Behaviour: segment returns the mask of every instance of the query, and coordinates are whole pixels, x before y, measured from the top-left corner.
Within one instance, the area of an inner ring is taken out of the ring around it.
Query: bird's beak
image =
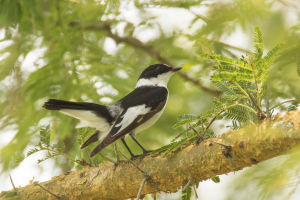
[[[183,68],[179,67],[176,67],[178,68],[172,68],[171,71],[175,72],[181,70]]]

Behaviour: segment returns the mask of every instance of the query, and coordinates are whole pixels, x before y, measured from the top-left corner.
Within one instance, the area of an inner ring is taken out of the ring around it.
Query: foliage
[[[64,152],[66,148],[65,147],[64,143],[60,141],[58,141],[58,143],[53,144],[53,142],[50,143],[50,139],[51,135],[50,127],[49,125],[45,127],[41,127],[39,132],[40,134],[39,139],[40,137],[40,142],[32,148],[29,149],[26,154],[26,158],[33,154],[37,152],[44,151],[46,151],[46,154],[44,158],[38,159],[38,163],[40,163],[46,160],[57,157],[58,156],[62,156],[66,159],[70,161],[74,164],[76,163],[77,164],[76,168],[80,168],[85,165],[90,165],[91,167],[94,163],[91,162],[90,158],[86,155],[82,155],[78,158],[82,157],[81,160],[72,157],[72,155],[68,155],[68,153]],[[78,133],[79,137],[78,136],[79,144],[83,143],[84,136],[92,131],[96,131],[94,129],[88,128],[82,128],[84,129],[79,129]]]
[[[220,181],[220,180],[219,176],[216,176],[211,179],[211,180],[215,182],[215,183],[219,183]]]
[[[216,54],[204,55],[202,59],[208,59],[214,63],[214,71],[211,77],[212,82],[217,86],[219,90],[223,92],[222,96],[213,99],[213,108],[205,113],[197,116],[193,115],[182,115],[178,118],[178,122],[172,127],[177,128],[187,127],[177,135],[172,141],[172,143],[160,149],[162,151],[166,151],[165,155],[177,149],[182,145],[194,141],[199,142],[205,139],[216,135],[210,128],[213,123],[217,120],[230,120],[232,123],[231,128],[238,129],[247,125],[250,123],[258,123],[267,117],[271,117],[272,109],[269,107],[263,106],[262,102],[268,102],[265,86],[270,68],[281,45],[277,45],[264,56],[263,53],[264,52],[262,34],[259,28],[255,28],[254,34],[255,34],[254,44],[255,48],[255,52],[246,57],[242,56],[241,60],[236,60]],[[181,137],[180,141],[175,140]],[[265,105],[270,106],[270,102]]]

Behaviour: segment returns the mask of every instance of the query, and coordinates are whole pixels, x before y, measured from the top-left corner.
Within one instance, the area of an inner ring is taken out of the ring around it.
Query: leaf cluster
[[[41,151],[45,151],[46,153],[45,157],[37,160],[38,164],[49,159],[51,159],[55,158],[59,156],[62,156],[68,160],[69,160],[74,163],[76,163],[80,165],[82,165],[84,162],[77,160],[74,159],[66,153],[63,151],[65,151],[65,147],[63,143],[60,142],[56,143],[50,142],[51,132],[50,125],[43,127],[40,128],[39,135],[39,139],[40,139],[39,143],[32,148],[29,149],[26,154],[26,157],[28,157],[33,154]]]
[[[220,91],[222,91],[222,96],[213,99],[213,108],[200,115],[195,115],[187,114],[179,116],[177,122],[173,127],[180,130],[177,135],[170,144],[159,149],[156,151],[164,151],[166,155],[171,152],[175,151],[183,145],[193,142],[198,143],[205,139],[216,135],[211,128],[212,124],[217,120],[229,120],[231,123],[230,128],[238,129],[252,123],[258,123],[262,120],[271,116],[272,111],[276,106],[270,107],[270,103],[264,103],[269,101],[266,88],[268,78],[269,70],[275,59],[282,45],[278,45],[269,51],[264,56],[264,48],[263,37],[260,29],[255,27],[254,34],[254,43],[255,51],[249,55],[243,56],[237,60],[214,53],[203,55],[203,59],[210,61],[213,66],[213,72],[211,76],[211,80]]]

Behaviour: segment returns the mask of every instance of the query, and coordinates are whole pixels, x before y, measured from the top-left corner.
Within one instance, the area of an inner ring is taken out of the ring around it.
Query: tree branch
[[[150,175],[142,190],[141,195],[163,191],[175,192],[190,180],[201,181],[223,174],[240,170],[244,168],[285,153],[288,150],[300,143],[300,111],[291,111],[283,117],[278,116],[275,122],[266,120],[260,123],[259,127],[255,126],[235,131],[232,130],[217,138],[213,138],[205,140],[198,145],[191,144],[182,148],[166,157],[159,155],[148,155],[143,160],[138,159],[134,160],[135,165],[142,169]],[[69,199],[123,199],[136,197],[145,176],[130,162],[123,161],[116,167],[110,163],[104,163],[97,167],[86,167],[81,170],[75,171],[67,175],[61,175],[53,178],[49,181],[42,183],[44,187],[56,194],[62,195]],[[53,196],[46,192],[36,185],[31,184],[18,189],[19,193],[26,199],[53,199]],[[0,195],[0,200],[5,199],[8,195],[12,195],[13,191],[9,192],[2,192]],[[230,152],[226,152],[222,145],[229,147]],[[277,125],[282,128],[274,128]]]
[[[142,50],[160,62],[168,65],[173,67],[175,66],[170,60],[165,57],[162,56],[159,51],[154,48],[154,47],[150,45],[146,45],[136,38],[130,37],[122,37],[112,32],[111,26],[108,24],[93,24],[95,25],[91,25],[83,27],[83,29],[88,30],[100,30],[108,32],[108,36],[115,40],[118,44],[122,42],[127,44],[131,46]],[[199,88],[204,91],[214,96],[220,96],[222,92],[221,91],[206,87],[201,84],[200,81],[189,76],[186,73],[182,72],[178,72],[179,75],[185,80],[191,82]],[[79,25],[79,21],[74,21],[69,24],[72,26]]]

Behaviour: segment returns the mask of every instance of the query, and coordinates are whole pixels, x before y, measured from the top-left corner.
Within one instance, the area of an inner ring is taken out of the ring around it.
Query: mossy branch
[[[39,184],[56,194],[71,199],[123,199],[136,197],[139,191],[141,183],[145,177],[136,167],[137,166],[150,175],[142,190],[142,195],[162,191],[167,191],[174,192],[184,185],[190,180],[201,181],[214,177],[218,175],[236,171],[260,162],[283,154],[288,150],[300,143],[300,111],[292,111],[283,117],[278,115],[274,121],[267,120],[263,121],[259,126],[254,126],[234,131],[232,130],[217,138],[212,138],[205,140],[198,145],[192,144],[186,146],[171,154],[166,157],[159,155],[150,155],[141,160],[134,160],[135,166],[130,162],[124,161],[116,166],[110,163],[104,163],[97,167],[86,167],[82,170],[75,171],[67,175],[61,175],[53,178],[49,181]],[[53,199],[54,197],[40,188],[33,184],[24,187],[18,188],[19,193],[26,199]],[[5,199],[8,195],[12,195],[13,190],[10,192],[2,192],[0,195],[0,200]]]

